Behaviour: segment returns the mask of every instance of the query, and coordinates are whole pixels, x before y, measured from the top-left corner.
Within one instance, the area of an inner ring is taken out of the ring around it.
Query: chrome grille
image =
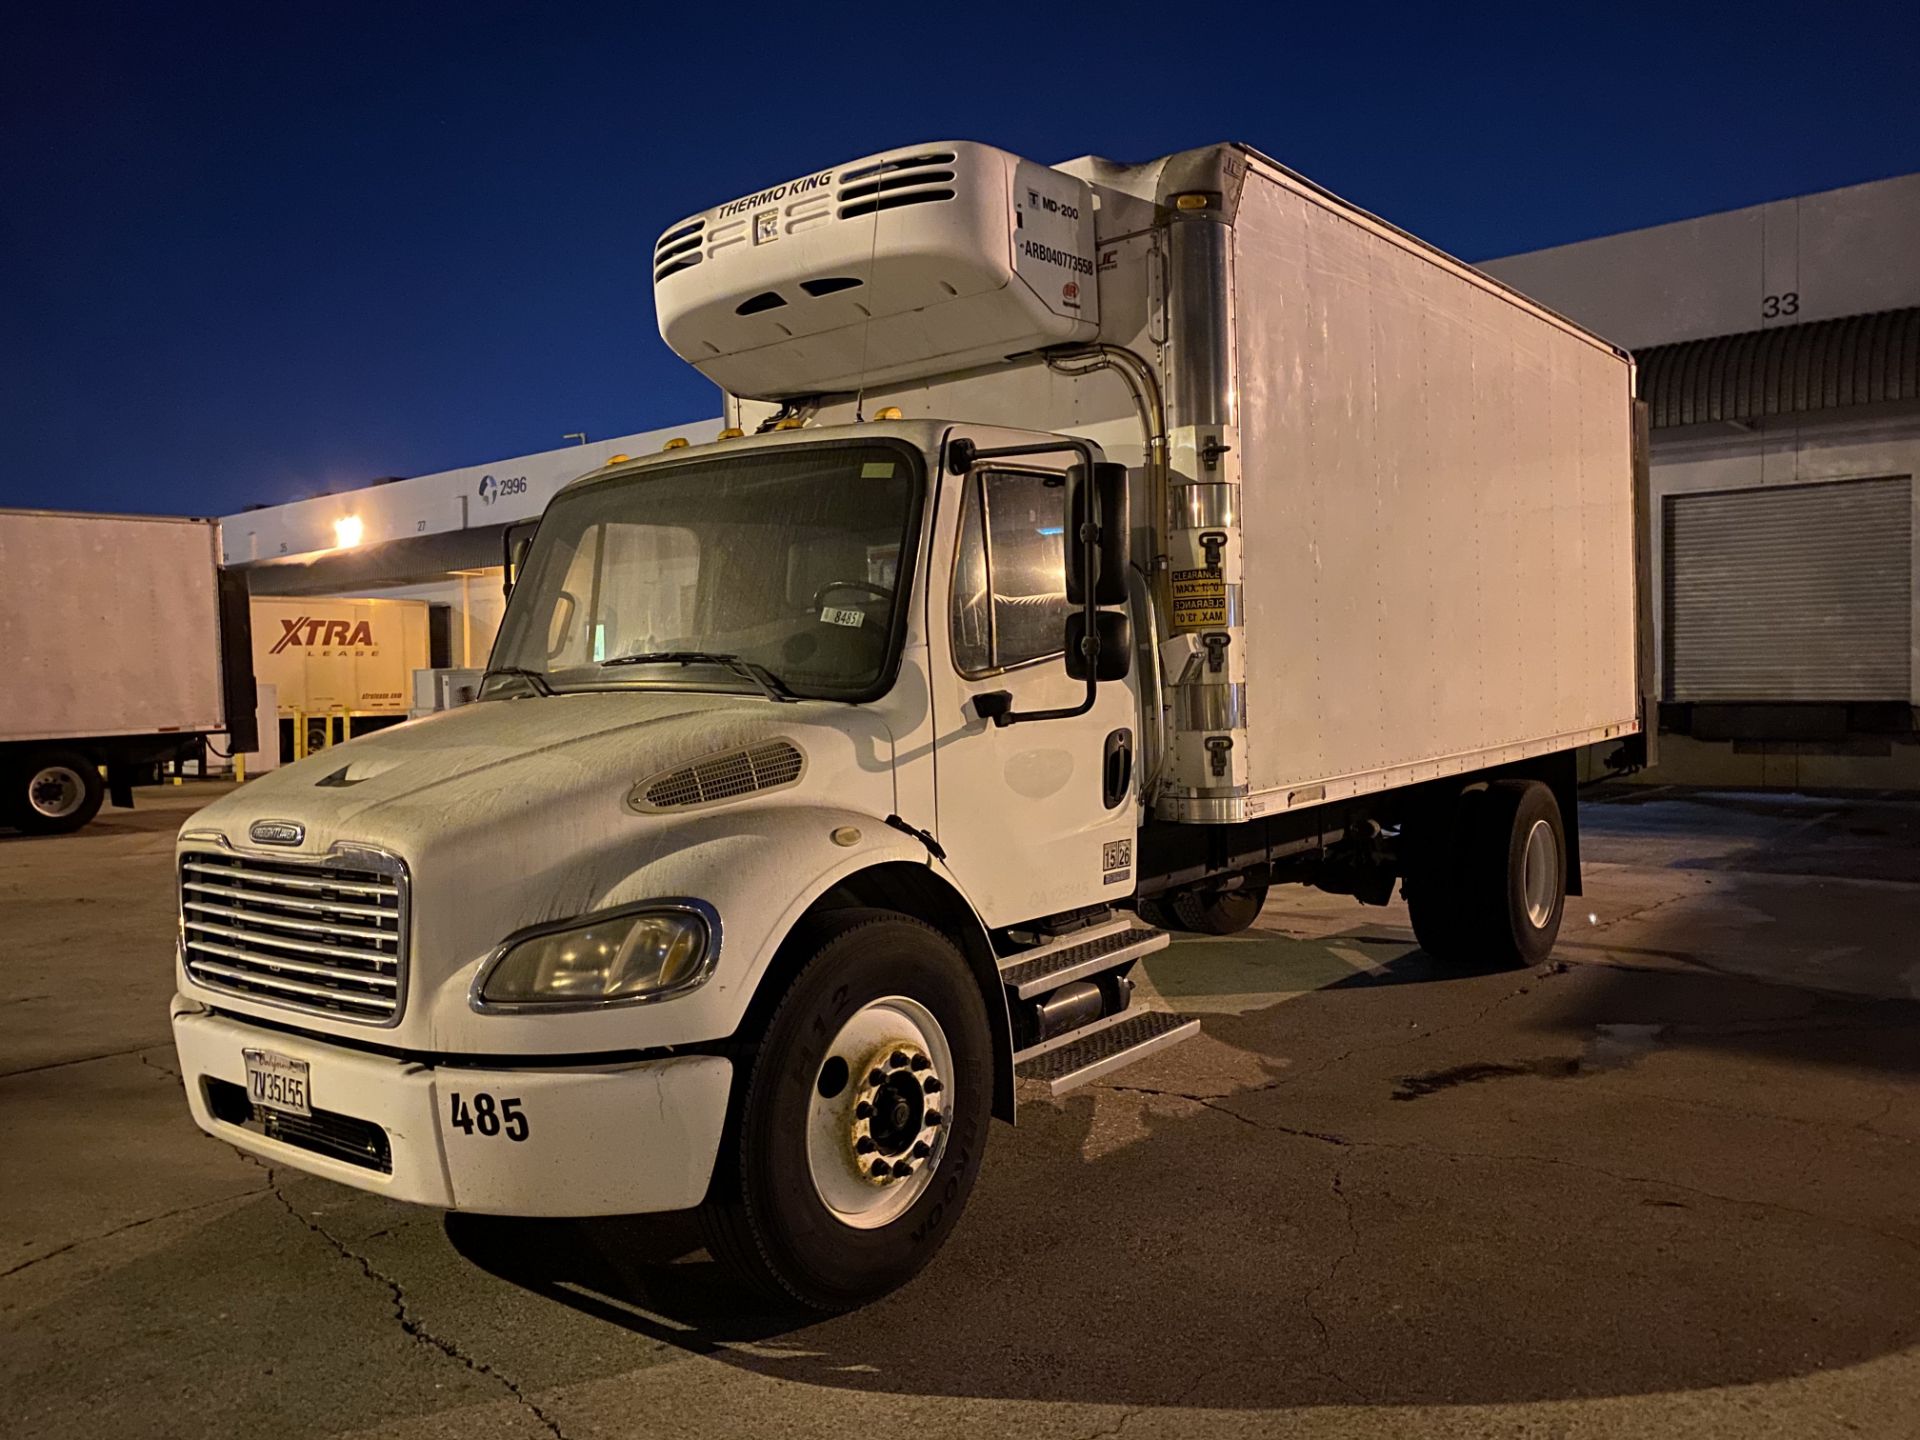
[[[663,810],[705,804],[791,784],[799,778],[803,768],[803,756],[794,744],[781,738],[745,749],[709,756],[690,765],[662,774],[639,787],[644,808]]]
[[[205,987],[297,1009],[377,1025],[393,1024],[400,1016],[405,982],[406,891],[404,869],[397,860],[376,851],[338,849],[320,862],[258,859],[225,852],[187,852],[180,863],[180,897],[185,969],[192,980]]]

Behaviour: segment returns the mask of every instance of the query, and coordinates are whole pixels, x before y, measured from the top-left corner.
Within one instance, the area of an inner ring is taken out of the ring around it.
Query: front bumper
[[[172,1008],[173,1033],[192,1114],[202,1129],[255,1157],[399,1200],[464,1211],[518,1216],[579,1216],[643,1213],[689,1208],[704,1197],[718,1150],[731,1080],[731,1062],[719,1056],[688,1056],[607,1066],[490,1068],[413,1062],[241,1023],[176,996]],[[267,1133],[246,1118],[244,1050],[264,1049],[308,1064],[315,1121]],[[509,1098],[524,1118],[524,1139],[512,1138],[519,1124],[455,1124],[454,1096],[470,1121],[481,1107],[498,1117]]]

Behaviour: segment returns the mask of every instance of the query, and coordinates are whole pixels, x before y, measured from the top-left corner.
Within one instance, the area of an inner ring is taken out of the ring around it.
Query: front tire
[[[824,935],[778,1005],[744,1075],[732,1138],[700,1218],[712,1253],[774,1299],[826,1312],[851,1309],[899,1287],[929,1262],[954,1228],[981,1167],[992,1102],[992,1047],[985,1004],[964,959],[950,942],[924,923],[892,912],[866,912]]]
[[[77,750],[51,749],[33,753],[10,774],[7,818],[25,833],[42,835],[66,833],[82,828],[96,816],[104,800],[104,786],[97,765]]]

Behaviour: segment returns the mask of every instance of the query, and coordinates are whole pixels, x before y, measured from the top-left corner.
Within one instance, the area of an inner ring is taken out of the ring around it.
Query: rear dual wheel
[[[1552,789],[1537,780],[1503,780],[1463,792],[1447,809],[1428,818],[1404,886],[1415,936],[1430,956],[1446,964],[1491,969],[1527,966],[1543,962],[1552,950],[1563,917],[1567,875],[1564,821]]]
[[[1239,933],[1251,926],[1261,912],[1268,894],[1268,886],[1247,881],[1235,888],[1213,887],[1194,887],[1135,901],[1136,914],[1156,928],[1210,935],[1227,935]]]
[[[34,752],[8,770],[6,805],[0,812],[0,818],[31,834],[65,833],[81,828],[96,816],[104,800],[104,786],[97,765],[80,752],[66,749],[52,749]]]
[[[826,932],[780,1002],[747,1065],[728,1142],[701,1218],[712,1253],[774,1299],[828,1312],[852,1308],[902,1285],[929,1261],[954,1228],[982,1164],[991,1109],[992,1053],[985,1003],[966,963],[952,943],[921,922],[890,912],[867,912]]]

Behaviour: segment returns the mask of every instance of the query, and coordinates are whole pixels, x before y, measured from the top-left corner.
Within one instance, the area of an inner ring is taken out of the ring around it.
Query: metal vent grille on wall
[[[799,780],[804,763],[801,751],[783,738],[743,749],[720,753],[654,777],[635,787],[633,801],[638,807],[650,810],[671,810],[712,803],[789,785]]]
[[[1913,585],[1913,502],[1911,477],[1893,477],[1666,496],[1664,520],[1665,692],[1675,702],[1908,701],[1912,694]]]

